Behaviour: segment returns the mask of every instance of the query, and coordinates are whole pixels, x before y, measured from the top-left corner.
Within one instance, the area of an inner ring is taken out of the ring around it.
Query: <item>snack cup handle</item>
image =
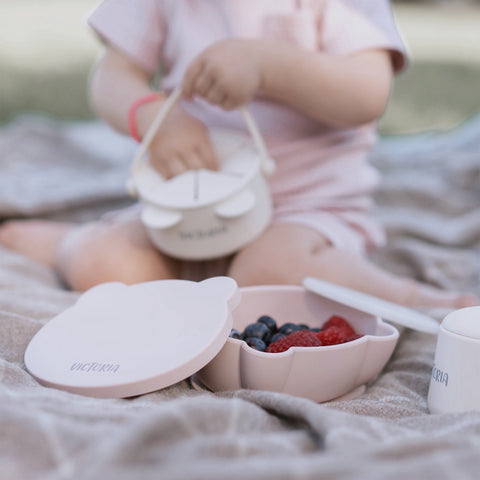
[[[138,171],[145,157],[147,151],[156,133],[167,116],[175,104],[180,98],[182,93],[180,87],[177,87],[164,102],[149,128],[140,145],[134,157],[130,173],[130,177],[127,183],[127,190],[132,196],[136,196],[137,192],[135,178]],[[269,155],[266,147],[257,125],[252,115],[246,107],[243,106],[239,109],[242,114],[248,130],[253,140],[255,147],[259,153],[262,172],[265,176],[269,176],[275,172],[275,164],[273,160]]]

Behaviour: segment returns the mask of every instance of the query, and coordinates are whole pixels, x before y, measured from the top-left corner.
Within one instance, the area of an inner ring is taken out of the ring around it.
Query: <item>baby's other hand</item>
[[[149,148],[150,162],[165,178],[171,178],[188,170],[201,168],[216,169],[218,164],[217,157],[210,140],[207,129],[203,123],[189,114],[180,106],[175,106],[155,136]]]
[[[232,110],[249,102],[261,87],[261,71],[259,57],[253,40],[247,39],[227,39],[219,42],[209,47],[193,60],[187,70],[183,80],[182,88],[184,96],[189,99],[196,95],[202,97],[212,104],[217,105],[226,110]]]

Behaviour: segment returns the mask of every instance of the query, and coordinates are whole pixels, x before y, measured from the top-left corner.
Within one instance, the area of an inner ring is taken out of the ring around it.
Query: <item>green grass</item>
[[[461,123],[470,117],[480,112],[480,65],[468,65],[451,62],[416,62],[409,72],[398,77],[394,87],[394,91],[388,108],[381,123],[381,132],[386,133],[405,133],[433,129],[449,129]]]
[[[20,113],[37,113],[50,115],[57,118],[68,119],[88,119],[93,118],[93,114],[87,102],[86,89],[88,74],[88,65],[79,65],[75,68],[71,68],[67,71],[57,72],[30,72],[27,76],[23,72],[13,68],[0,68],[0,76],[2,80],[0,84],[0,103],[2,107],[0,111],[0,123],[5,123]]]
[[[19,114],[29,112],[45,113],[61,118],[93,118],[86,99],[86,87],[89,70],[100,48],[98,43],[86,25],[86,15],[99,2],[95,0],[0,0],[0,122],[4,123]]]

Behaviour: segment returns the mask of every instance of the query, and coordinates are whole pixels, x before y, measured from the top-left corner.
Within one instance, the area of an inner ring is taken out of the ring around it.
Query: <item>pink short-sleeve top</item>
[[[209,45],[228,37],[269,38],[290,42],[302,48],[338,55],[349,55],[369,49],[384,49],[390,51],[394,70],[399,71],[405,66],[406,56],[402,41],[397,31],[389,2],[385,0],[258,0],[105,0],[88,19],[89,24],[103,41],[121,51],[153,76],[161,71],[159,88],[170,90],[178,86],[189,63]],[[333,128],[318,122],[291,107],[258,97],[248,106],[257,121],[277,165],[277,171],[270,181],[276,217],[295,220],[295,215],[304,217],[310,213],[326,212],[341,218],[365,237],[365,247],[381,244],[383,236],[368,220],[362,221],[360,216],[371,208],[370,194],[378,181],[378,174],[368,163],[367,154],[376,140],[376,125],[372,123],[349,129]],[[239,112],[226,112],[201,100],[183,103],[185,108],[208,126],[246,130]],[[309,226],[317,228],[314,219]]]

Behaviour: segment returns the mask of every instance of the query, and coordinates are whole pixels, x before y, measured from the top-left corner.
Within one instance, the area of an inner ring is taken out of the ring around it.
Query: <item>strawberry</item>
[[[330,327],[321,331],[316,334],[318,338],[324,346],[345,343],[349,337],[345,334],[344,330],[338,327],[334,326],[330,326]]]
[[[322,330],[326,330],[332,327],[336,327],[340,329],[344,334],[346,338],[351,337],[357,334],[357,333],[349,323],[344,318],[337,315],[332,315],[329,319],[322,327]]]
[[[272,343],[267,347],[266,352],[271,353],[276,353],[283,352],[294,346],[303,347],[310,347],[321,346],[322,344],[318,337],[316,333],[308,330],[301,330],[290,333],[291,334]]]
[[[347,339],[346,341],[348,342],[353,341],[357,339],[362,337],[364,335],[358,334],[354,334],[354,335],[348,338]]]

